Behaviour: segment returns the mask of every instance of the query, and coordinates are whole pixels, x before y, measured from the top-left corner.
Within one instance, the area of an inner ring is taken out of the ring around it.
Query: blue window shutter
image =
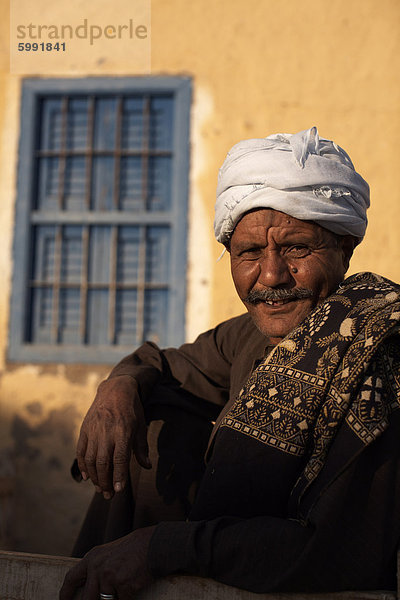
[[[113,362],[149,338],[163,346],[181,344],[184,340],[189,128],[190,82],[187,78],[156,78],[108,79],[94,78],[87,80],[28,79],[24,82],[21,117],[21,139],[14,244],[14,270],[8,359],[24,361]]]

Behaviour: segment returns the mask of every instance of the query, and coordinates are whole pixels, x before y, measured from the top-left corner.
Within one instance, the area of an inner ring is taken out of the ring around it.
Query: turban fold
[[[366,211],[369,206],[369,185],[355,170],[351,160],[345,151],[332,141],[319,137],[316,127],[294,134],[276,134],[260,139],[242,140],[230,150],[219,172],[214,227],[217,240],[223,243],[228,242],[237,223],[245,213],[254,209],[269,208],[277,210],[299,219],[312,221],[333,232],[342,235],[349,234],[359,238],[364,236],[367,223]]]

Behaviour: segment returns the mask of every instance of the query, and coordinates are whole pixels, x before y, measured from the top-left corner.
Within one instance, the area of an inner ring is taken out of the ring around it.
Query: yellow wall
[[[191,149],[187,334],[190,340],[203,329],[242,310],[230,281],[228,256],[216,262],[222,248],[212,239],[212,227],[217,171],[231,145],[243,138],[264,136],[278,131],[295,132],[317,124],[321,135],[335,140],[348,151],[358,169],[371,185],[372,204],[368,234],[353,259],[352,271],[372,270],[400,282],[400,247],[397,230],[400,219],[400,175],[398,143],[400,134],[400,3],[396,0],[195,0],[152,0],[152,75],[190,75],[193,79],[193,100],[191,124]],[[53,553],[68,552],[90,493],[89,487],[78,487],[67,478],[79,421],[107,367],[10,365],[6,360],[11,268],[11,256],[19,118],[20,76],[8,74],[7,3],[2,0],[0,98],[0,229],[0,469],[8,469],[16,478],[15,514],[19,524],[13,531],[15,549]],[[129,53],[119,63],[118,74],[135,75]],[[95,74],[113,75],[104,45],[104,59]],[[60,76],[90,76],[77,65],[75,71]],[[77,10],[83,11],[81,0],[73,0]],[[115,5],[129,4],[130,0],[117,0]]]

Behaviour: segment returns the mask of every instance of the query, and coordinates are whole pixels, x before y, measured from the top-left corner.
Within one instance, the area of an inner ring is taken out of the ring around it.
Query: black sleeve
[[[154,576],[162,576],[173,573],[184,573],[209,577],[230,585],[256,592],[285,591],[321,591],[394,589],[396,551],[400,534],[400,437],[398,433],[400,423],[397,411],[388,430],[363,451],[357,459],[321,493],[306,522],[265,516],[249,519],[225,517],[209,521],[161,523],[157,527],[150,546],[149,563]]]
[[[192,343],[187,343],[176,349],[170,348],[163,350],[153,343],[149,342],[144,344],[136,351],[123,359],[111,372],[110,378],[122,375],[130,375],[138,381],[140,392],[144,402],[156,384],[160,383],[164,385],[173,384],[194,395],[222,407],[227,401],[229,395],[231,366],[235,353],[241,342],[241,334],[248,326],[249,319],[246,314],[229,320],[202,334]]]

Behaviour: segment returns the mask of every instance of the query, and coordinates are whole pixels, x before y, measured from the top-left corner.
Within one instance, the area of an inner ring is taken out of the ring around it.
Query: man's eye
[[[240,256],[244,258],[253,258],[259,254],[260,250],[259,248],[255,247],[251,247],[245,249],[240,252]]]
[[[292,257],[297,258],[302,258],[306,257],[310,253],[310,249],[307,246],[303,245],[293,245],[286,250],[286,254],[287,254]]]

